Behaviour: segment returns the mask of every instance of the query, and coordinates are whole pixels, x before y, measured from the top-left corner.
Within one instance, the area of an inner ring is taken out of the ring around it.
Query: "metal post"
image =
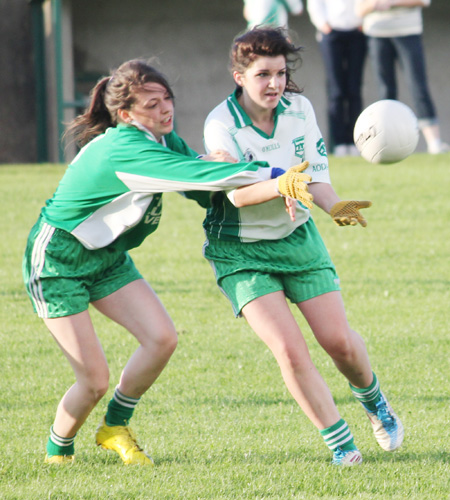
[[[64,154],[62,140],[64,129],[63,121],[64,117],[63,77],[62,39],[61,18],[61,0],[52,0],[52,28],[54,36],[55,64],[56,104],[58,135],[58,158],[60,162],[64,162]]]
[[[49,161],[48,155],[47,132],[47,108],[46,85],[44,29],[42,5],[45,0],[30,0],[32,24],[34,59],[35,85],[36,128],[37,160],[40,163]]]

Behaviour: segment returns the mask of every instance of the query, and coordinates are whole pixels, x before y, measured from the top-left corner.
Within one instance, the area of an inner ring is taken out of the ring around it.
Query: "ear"
[[[242,74],[237,71],[233,71],[233,73],[232,75],[234,80],[236,84],[242,87],[243,87],[244,78]]]
[[[126,110],[122,108],[117,111],[118,116],[122,122],[129,123],[131,122],[133,118],[131,116],[129,112],[129,110]]]

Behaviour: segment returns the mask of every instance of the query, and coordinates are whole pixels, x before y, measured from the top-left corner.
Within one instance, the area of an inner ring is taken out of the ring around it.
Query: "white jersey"
[[[306,160],[311,164],[305,172],[312,177],[312,182],[330,183],[327,154],[324,142],[316,121],[315,113],[309,100],[303,96],[296,94],[290,94],[282,97],[275,111],[275,125],[273,133],[269,136],[253,125],[251,120],[239,104],[235,92],[210,113],[205,123],[204,134],[205,147],[208,152],[219,149],[225,150],[240,161],[253,161],[261,159],[268,162],[270,166],[285,170]],[[284,200],[280,198],[258,205],[239,208],[234,207],[234,190],[227,191],[227,197],[216,194],[212,200],[213,207],[209,209],[204,224],[206,232],[220,238],[245,242],[280,239],[286,237],[310,218],[309,210],[298,202],[296,213],[296,221],[292,222],[285,210]]]
[[[307,8],[311,21],[320,32],[326,23],[333,29],[341,31],[351,31],[359,28],[362,23],[362,19],[355,13],[355,6],[356,0],[308,0]]]

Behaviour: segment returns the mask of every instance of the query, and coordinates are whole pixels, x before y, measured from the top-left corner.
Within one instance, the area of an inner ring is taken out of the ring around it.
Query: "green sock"
[[[129,421],[140,398],[133,398],[123,395],[116,387],[113,397],[109,402],[105,420],[108,426],[124,426],[128,425]]]
[[[373,380],[370,386],[366,388],[357,388],[349,384],[352,392],[355,397],[359,400],[368,411],[373,412],[377,412],[376,404],[380,399],[381,396],[380,385],[375,373],[373,373]]]
[[[334,451],[338,447],[345,451],[356,450],[357,448],[354,443],[354,439],[352,434],[346,422],[341,418],[337,423],[332,426],[319,431],[330,450]]]
[[[57,455],[74,455],[74,442],[76,435],[72,437],[68,438],[64,438],[57,435],[53,430],[53,425],[50,430],[50,436],[48,440],[46,448],[47,450],[47,454],[49,457]]]

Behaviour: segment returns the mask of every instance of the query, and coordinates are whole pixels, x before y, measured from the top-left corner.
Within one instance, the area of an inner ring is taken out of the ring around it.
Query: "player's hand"
[[[303,162],[302,164],[292,167],[284,174],[278,177],[278,181],[277,185],[278,191],[281,195],[298,200],[304,205],[310,209],[313,207],[312,202],[313,198],[312,194],[308,192],[307,182],[311,182],[311,176],[301,173],[309,166],[309,162]]]
[[[284,199],[285,203],[285,209],[289,216],[291,221],[295,223],[296,218],[296,214],[297,200],[290,198],[285,197]]]
[[[330,214],[334,221],[338,226],[355,225],[358,223],[365,227],[367,226],[367,222],[361,214],[359,209],[366,208],[370,207],[373,204],[369,201],[341,201],[334,204],[330,211]]]
[[[202,160],[207,161],[225,162],[230,163],[237,163],[238,160],[231,155],[226,151],[222,150],[215,150],[213,151],[212,151],[208,154],[201,157]]]

